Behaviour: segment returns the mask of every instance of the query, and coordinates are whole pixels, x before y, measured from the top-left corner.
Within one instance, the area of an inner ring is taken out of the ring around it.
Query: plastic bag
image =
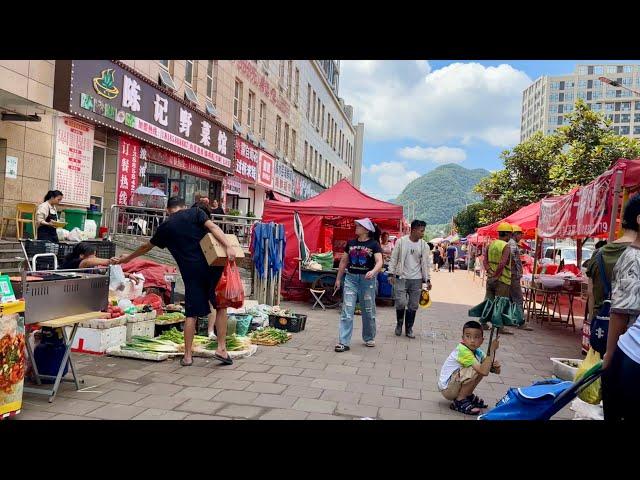
[[[236,308],[242,308],[244,301],[244,288],[236,262],[227,262],[222,275],[215,289],[216,303],[216,308],[225,308],[229,307]]]
[[[593,405],[599,405],[602,399],[602,392],[601,379],[598,379],[581,392],[578,396],[583,401]],[[592,348],[590,348],[586,357],[580,365],[576,373],[574,381],[577,381],[581,379],[583,375],[601,360],[599,353]]]
[[[112,265],[110,271],[110,276],[109,289],[114,291],[118,291],[123,290],[124,286],[125,278],[124,273],[120,265]]]
[[[83,232],[77,227],[74,228],[74,229],[69,232],[66,238],[66,240],[70,241],[71,242],[79,242],[83,241]]]

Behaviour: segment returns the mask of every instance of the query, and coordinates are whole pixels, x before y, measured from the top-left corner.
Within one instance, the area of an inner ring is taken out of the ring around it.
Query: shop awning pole
[[[610,225],[608,241],[610,243],[615,240],[616,224],[616,220],[618,217],[618,209],[620,205],[620,195],[621,191],[623,171],[616,171],[616,178],[615,182],[613,203],[610,221]]]

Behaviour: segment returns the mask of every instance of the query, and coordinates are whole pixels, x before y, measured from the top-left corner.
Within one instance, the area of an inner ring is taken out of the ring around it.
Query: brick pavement
[[[75,391],[70,384],[63,384],[54,403],[49,405],[45,397],[25,393],[22,412],[16,419],[334,419],[418,419],[429,420],[476,419],[449,410],[449,404],[437,391],[437,378],[440,366],[458,341],[468,308],[482,301],[483,291],[478,281],[474,282],[469,272],[458,271],[453,274],[444,271],[433,274],[432,307],[418,313],[415,329],[417,339],[394,336],[395,315],[393,307],[378,307],[376,348],[364,347],[361,338],[361,319],[356,317],[351,351],[339,354],[333,351],[337,336],[337,310],[311,311],[308,304],[294,303],[284,305],[308,316],[306,328],[283,346],[259,348],[255,355],[224,367],[197,357],[193,367],[181,367],[176,359],[158,363],[127,359],[74,354],[74,361],[86,384],[82,391]],[[526,385],[536,379],[550,376],[552,371],[550,356],[580,357],[580,335],[562,327],[533,325],[534,331],[516,331],[514,335],[502,336],[498,357],[503,364],[501,375],[490,375],[476,390],[489,404],[493,404],[512,386]],[[553,418],[572,418],[572,412],[566,408]]]

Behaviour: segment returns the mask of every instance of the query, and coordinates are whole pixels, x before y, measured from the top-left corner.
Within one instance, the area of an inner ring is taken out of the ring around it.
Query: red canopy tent
[[[298,244],[294,228],[294,212],[298,212],[303,226],[305,242],[311,252],[327,251],[332,245],[324,240],[333,237],[332,229],[345,230],[351,227],[354,219],[368,217],[378,224],[382,231],[387,231],[391,234],[402,234],[405,226],[402,206],[393,204],[375,199],[365,194],[352,185],[348,180],[342,179],[332,187],[309,199],[301,202],[286,203],[270,200],[266,201],[262,218],[263,222],[273,222],[284,224],[286,244],[283,278],[288,279],[294,274],[297,264]]]
[[[520,209],[502,220],[490,225],[483,227],[477,229],[478,235],[493,238],[497,238],[497,227],[502,222],[506,222],[510,224],[517,224],[523,229],[523,238],[531,239],[535,238],[535,234],[537,226],[540,207],[540,202],[536,202]]]

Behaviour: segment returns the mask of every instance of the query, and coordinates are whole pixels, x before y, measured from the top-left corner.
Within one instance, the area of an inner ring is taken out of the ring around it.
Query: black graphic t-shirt
[[[380,245],[377,241],[370,239],[363,242],[356,239],[348,241],[344,251],[348,256],[349,260],[348,267],[348,272],[352,274],[365,274],[375,267],[375,253],[383,253]]]

